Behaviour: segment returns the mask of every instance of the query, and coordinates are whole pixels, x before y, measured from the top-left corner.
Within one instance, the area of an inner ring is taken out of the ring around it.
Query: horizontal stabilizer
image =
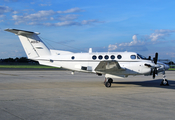
[[[41,33],[28,31],[23,30],[13,29],[5,29],[5,31],[11,32],[18,35],[25,35],[23,36],[27,35],[31,35],[34,34],[39,35]]]

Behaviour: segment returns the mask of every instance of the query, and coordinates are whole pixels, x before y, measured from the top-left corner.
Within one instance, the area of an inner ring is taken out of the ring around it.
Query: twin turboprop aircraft
[[[111,83],[113,82],[113,78],[120,78],[127,77],[130,75],[146,75],[144,76],[152,75],[154,80],[156,74],[157,76],[159,72],[163,74],[163,79],[161,83],[161,85],[168,85],[168,82],[166,78],[165,80],[165,71],[169,69],[169,66],[163,63],[159,62],[158,61],[158,53],[156,53],[154,58],[152,61],[150,56],[148,59],[141,55],[134,52],[102,52],[96,53],[98,52],[92,52],[92,49],[89,49],[89,53],[73,53],[68,51],[54,50],[48,48],[44,43],[38,36],[41,33],[21,30],[15,29],[5,29],[5,31],[11,32],[17,35],[18,35],[19,38],[27,55],[28,58],[32,60],[38,61],[40,64],[49,66],[60,67],[71,70],[72,71],[79,71],[83,72],[94,73],[100,76],[100,75],[104,75],[105,79],[104,83],[106,87],[111,87]]]

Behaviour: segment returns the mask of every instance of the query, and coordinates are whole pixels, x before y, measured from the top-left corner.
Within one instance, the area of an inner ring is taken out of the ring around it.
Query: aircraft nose
[[[165,63],[164,68],[166,70],[170,69],[169,68],[169,65],[166,65]]]

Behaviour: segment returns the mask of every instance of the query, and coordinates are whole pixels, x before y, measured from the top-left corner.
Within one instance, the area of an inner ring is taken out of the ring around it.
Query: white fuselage
[[[115,75],[126,75],[124,76],[133,75],[150,75],[151,70],[152,69],[144,65],[146,64],[150,64],[150,65],[154,64],[153,61],[149,60],[145,60],[140,58],[135,52],[112,52],[86,53],[77,53],[65,52],[61,51],[51,50],[52,55],[48,58],[47,56],[42,58],[36,59],[35,60],[39,61],[40,64],[52,66],[65,68],[74,71],[91,72],[96,74],[95,69],[100,62],[101,61],[118,61],[118,62],[123,69],[127,69],[124,71],[116,71]]]

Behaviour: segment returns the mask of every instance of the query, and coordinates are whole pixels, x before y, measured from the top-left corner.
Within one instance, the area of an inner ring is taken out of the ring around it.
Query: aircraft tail
[[[5,31],[11,32],[17,35],[18,35],[19,38],[26,53],[28,58],[31,59],[33,59],[39,57],[47,56],[51,55],[50,50],[48,48],[39,37],[38,38],[39,33],[27,31],[15,29],[5,29]]]

